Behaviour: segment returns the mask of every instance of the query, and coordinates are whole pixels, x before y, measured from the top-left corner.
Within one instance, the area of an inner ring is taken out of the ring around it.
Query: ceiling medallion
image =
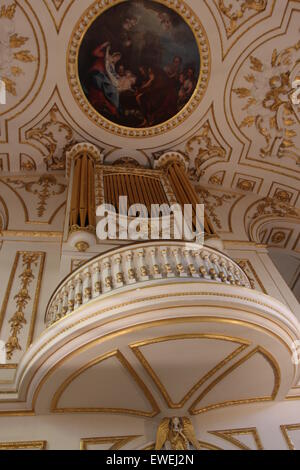
[[[159,135],[173,129],[189,117],[199,104],[206,90],[210,74],[210,51],[206,34],[199,20],[191,9],[181,0],[99,0],[87,9],[75,27],[69,45],[67,57],[68,80],[73,94],[80,107],[93,122],[109,132],[126,137],[146,137]]]

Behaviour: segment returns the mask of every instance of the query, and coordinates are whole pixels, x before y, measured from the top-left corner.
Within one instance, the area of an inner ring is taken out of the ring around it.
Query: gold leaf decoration
[[[2,79],[5,83],[7,93],[15,97],[18,93],[17,83],[11,77],[18,77],[24,74],[24,72],[16,63],[16,61],[21,62],[25,64],[29,64],[37,60],[35,56],[28,49],[20,50],[15,50],[24,46],[30,38],[11,32],[14,31],[14,27],[3,28],[1,19],[18,22],[20,19],[14,20],[15,15],[18,7],[18,3],[14,2],[9,5],[2,5],[0,8],[0,28],[2,32],[2,47],[4,48],[3,52],[8,59],[1,63],[1,71]]]
[[[47,155],[44,160],[48,170],[65,170],[65,156],[66,152],[70,146],[75,145],[74,133],[72,128],[58,116],[59,112],[57,105],[55,104],[48,113],[49,118],[38,127],[34,127],[26,132],[26,139],[35,141],[42,145],[46,149]],[[58,143],[58,135],[63,138],[63,142]],[[63,149],[60,153],[60,147]]]
[[[15,2],[8,6],[3,5],[0,9],[0,18],[6,18],[11,20],[14,18],[16,10],[16,4]]]
[[[29,50],[24,50],[22,51],[21,51],[14,53],[14,57],[15,59],[25,63],[32,62],[36,61],[36,58],[31,54]]]
[[[243,19],[247,11],[252,11],[256,14],[264,11],[267,5],[267,0],[230,0],[230,3],[227,4],[226,0],[218,0],[218,6],[221,12],[229,22],[226,26],[227,37],[229,37],[236,31]]]
[[[13,48],[18,48],[22,46],[27,42],[29,38],[20,36],[16,33],[10,36],[10,47]]]
[[[39,254],[31,253],[23,253],[22,258],[23,270],[19,277],[21,281],[21,285],[18,293],[13,297],[16,302],[16,311],[9,321],[10,325],[10,336],[6,344],[6,349],[7,359],[11,360],[13,353],[17,350],[22,350],[19,341],[19,336],[24,324],[27,323],[24,312],[27,305],[31,299],[29,292],[29,287],[34,278],[32,267],[37,265]]]
[[[225,203],[230,201],[236,197],[235,195],[223,194],[219,196],[208,191],[200,187],[196,187],[197,192],[199,196],[201,203],[205,205],[205,209],[209,215],[211,221],[215,224],[217,228],[221,230],[222,228],[221,222],[217,214],[216,209],[222,207]]]
[[[251,127],[255,122],[255,118],[256,120],[255,116],[247,116],[242,122],[240,126],[241,128],[246,127]]]
[[[270,58],[269,64],[258,57],[251,56],[248,63],[249,69],[249,74],[243,72],[243,77],[246,82],[253,85],[249,88],[243,87],[241,82],[239,87],[233,87],[232,92],[241,100],[247,99],[246,105],[241,106],[241,111],[248,112],[239,125],[240,129],[252,127],[254,125],[259,134],[264,138],[266,145],[260,148],[260,156],[264,158],[271,157],[280,158],[284,158],[288,157],[300,164],[300,148],[297,147],[296,139],[299,134],[299,124],[300,120],[297,114],[300,110],[292,104],[291,95],[292,85],[291,73],[300,61],[300,39],[297,43],[280,51],[274,49]],[[262,78],[261,72],[265,72]]]
[[[245,88],[236,88],[238,89],[234,89],[233,92],[237,94],[240,97],[238,98],[243,98],[251,96],[251,91],[249,89]]]
[[[46,174],[34,181],[26,182],[18,180],[7,179],[8,183],[14,184],[20,189],[24,189],[28,192],[38,197],[38,204],[37,209],[38,217],[41,218],[44,214],[47,208],[47,204],[50,197],[59,195],[63,193],[66,188],[65,184],[58,183],[56,178],[52,175]]]
[[[24,73],[21,68],[16,66],[12,66],[11,68],[11,72],[13,76],[18,77],[16,76],[24,75]]]
[[[252,56],[250,58],[251,65],[252,64],[250,68],[251,69],[258,72],[262,72],[263,70],[263,64],[259,59]]]
[[[247,82],[251,83],[255,83],[255,76],[252,74],[248,74],[248,75],[244,77]]]
[[[266,197],[266,198],[261,199],[258,203],[256,207],[256,211],[252,217],[253,220],[259,217],[267,215],[273,215],[281,217],[285,217],[290,216],[295,217],[299,217],[300,213],[299,210],[294,208],[287,203],[275,198]]]
[[[14,96],[16,96],[17,92],[16,91],[16,83],[10,79],[6,77],[2,77],[2,81],[4,82],[6,87],[6,91]]]
[[[205,123],[197,133],[197,134],[190,138],[186,144],[185,149],[185,153],[190,160],[194,160],[194,166],[189,170],[190,176],[196,180],[198,180],[200,176],[203,176],[204,172],[202,168],[203,164],[209,160],[213,158],[217,158],[223,161],[226,157],[226,151],[219,143],[215,137],[208,120]]]

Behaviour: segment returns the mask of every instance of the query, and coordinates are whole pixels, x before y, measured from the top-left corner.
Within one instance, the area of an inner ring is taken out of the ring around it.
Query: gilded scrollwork
[[[217,213],[216,209],[222,207],[224,203],[232,201],[237,196],[230,194],[226,194],[218,195],[200,187],[196,187],[197,192],[199,196],[200,202],[205,205],[205,209],[209,216],[209,219],[215,224],[218,229],[222,229],[221,221]]]
[[[299,210],[294,208],[287,203],[274,198],[267,197],[260,200],[256,205],[254,214],[250,217],[253,219],[257,219],[259,217],[268,215],[272,216],[285,217],[291,216],[292,217],[299,217],[300,214]]]
[[[203,170],[203,165],[209,160],[214,159],[214,161],[224,161],[226,157],[226,151],[224,147],[220,145],[213,133],[210,125],[208,120],[206,121],[199,131],[194,136],[189,139],[185,145],[185,152],[184,152],[193,163],[192,167],[190,171],[190,176],[197,180],[206,173],[204,169]]]
[[[48,174],[44,174],[38,179],[31,181],[22,180],[18,179],[7,179],[7,182],[14,185],[19,189],[25,189],[26,192],[30,193],[38,198],[37,209],[37,214],[39,218],[43,217],[44,213],[46,212],[47,208],[48,201],[51,197],[60,195],[64,193],[66,189],[66,185],[62,183],[58,182],[56,177]]]
[[[36,171],[36,163],[34,159],[30,156],[25,154],[20,154],[20,170],[26,172],[31,172]]]
[[[255,15],[264,11],[267,6],[268,0],[229,0],[218,0],[217,5],[222,15],[225,25],[226,32],[228,37],[235,33],[239,26],[246,20]]]
[[[9,321],[10,325],[10,335],[6,343],[6,349],[7,359],[11,360],[13,355],[16,350],[20,350],[22,349],[19,342],[19,337],[23,327],[27,322],[25,315],[25,310],[31,299],[29,288],[35,277],[33,273],[33,266],[37,266],[37,263],[40,257],[39,253],[27,252],[22,254],[22,264],[23,270],[19,276],[20,282],[19,292],[14,297],[16,307],[16,311]]]
[[[67,151],[76,144],[74,132],[70,125],[65,122],[61,116],[58,108],[56,104],[54,104],[47,116],[41,124],[26,131],[25,136],[27,140],[37,143],[45,149],[45,154],[44,161],[48,170],[65,170],[65,156]]]
[[[247,100],[240,111],[245,115],[239,125],[240,129],[250,135],[253,129],[263,138],[265,145],[260,148],[260,157],[265,158],[275,156],[280,159],[288,157],[300,164],[300,149],[297,143],[297,136],[299,132],[299,117],[300,107],[292,103],[292,82],[296,77],[300,56],[300,41],[280,51],[274,48],[268,62],[260,55],[250,55],[248,63],[248,71],[243,78],[247,85],[241,82],[233,89],[233,93],[241,100]]]
[[[209,183],[215,185],[222,186],[223,184],[226,172],[225,171],[221,171],[212,175],[209,179]]]

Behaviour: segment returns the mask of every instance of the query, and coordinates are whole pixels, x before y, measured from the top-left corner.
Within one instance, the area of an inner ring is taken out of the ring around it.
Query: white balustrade
[[[104,295],[126,287],[141,283],[147,284],[153,282],[159,283],[165,280],[178,278],[190,279],[196,282],[217,282],[252,288],[246,275],[239,265],[222,253],[207,247],[202,248],[192,243],[177,241],[164,242],[152,241],[119,248],[109,253],[102,254],[80,267],[63,281],[51,298],[47,308],[45,322],[49,326],[82,306]]]

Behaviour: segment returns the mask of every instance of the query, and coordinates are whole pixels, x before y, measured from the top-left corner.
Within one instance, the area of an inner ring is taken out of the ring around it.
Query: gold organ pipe
[[[181,205],[188,204],[192,204],[193,224],[195,229],[196,225],[196,219],[197,215],[196,210],[196,205],[201,203],[198,196],[187,175],[184,168],[176,162],[172,162],[167,169],[167,174],[168,172],[170,182],[175,194],[178,201]],[[205,216],[204,227],[205,232],[209,234],[213,234],[214,232],[207,218]]]
[[[71,199],[70,218],[70,227],[88,228],[95,227],[96,221],[95,194],[94,169],[94,160],[86,153],[76,156],[74,164],[74,168]]]

